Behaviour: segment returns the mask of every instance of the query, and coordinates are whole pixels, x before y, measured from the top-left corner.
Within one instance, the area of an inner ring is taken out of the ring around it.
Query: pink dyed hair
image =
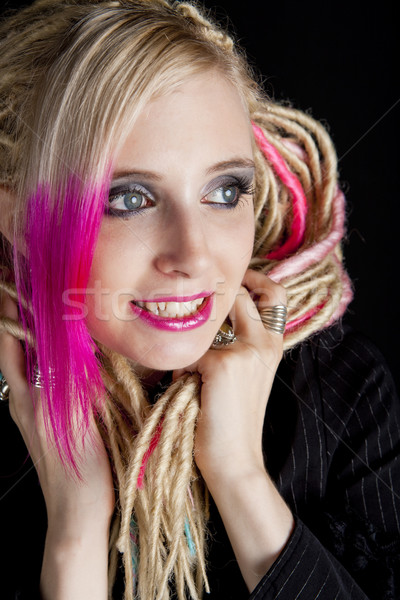
[[[75,472],[79,472],[76,450],[78,435],[84,441],[92,407],[102,396],[104,387],[101,378],[95,345],[87,329],[82,313],[84,297],[104,207],[104,186],[95,185],[84,188],[78,178],[70,177],[64,194],[53,194],[43,185],[29,198],[26,225],[26,257],[16,253],[15,264],[16,283],[20,299],[20,306],[24,305],[23,298],[29,298],[29,309],[22,310],[21,316],[25,329],[32,332],[36,341],[36,348],[28,348],[27,365],[28,378],[31,379],[34,366],[37,362],[43,378],[42,400],[48,419],[46,426],[65,464],[71,466]],[[63,294],[67,291],[72,302],[65,303]]]
[[[284,160],[277,150],[266,138],[261,129],[253,123],[253,131],[257,143],[266,158],[273,166],[276,173],[291,193],[292,197],[293,217],[290,235],[283,245],[273,250],[268,254],[268,258],[272,260],[280,260],[297,250],[303,241],[305,232],[307,209],[307,201],[302,186],[298,179],[288,168]]]
[[[337,186],[332,209],[333,217],[330,231],[324,239],[304,249],[300,249],[305,235],[307,208],[307,200],[300,182],[293,172],[289,170],[283,158],[272,144],[268,141],[260,127],[253,123],[253,131],[258,146],[272,166],[278,176],[291,193],[292,201],[293,217],[291,225],[291,232],[288,238],[282,245],[268,253],[267,258],[273,260],[281,260],[279,264],[272,268],[268,275],[272,280],[278,283],[284,279],[299,273],[321,261],[331,253],[344,236],[345,210],[345,196]],[[342,294],[339,304],[329,320],[324,326],[327,327],[343,315],[353,296],[350,279],[337,258],[342,286]],[[313,317],[326,305],[324,301],[298,318],[288,322],[286,326],[286,333]]]

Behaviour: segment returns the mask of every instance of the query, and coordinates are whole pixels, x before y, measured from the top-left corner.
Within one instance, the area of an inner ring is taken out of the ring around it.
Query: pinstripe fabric
[[[295,530],[284,551],[251,595],[251,600],[314,600],[355,599],[394,600],[400,597],[400,404],[381,355],[369,341],[345,328],[334,327],[297,347],[283,361],[278,371],[268,406],[264,430],[264,448],[267,467],[281,493],[293,510],[296,520]],[[237,599],[248,597],[217,514],[214,508],[213,548],[210,558],[213,593],[210,598]]]

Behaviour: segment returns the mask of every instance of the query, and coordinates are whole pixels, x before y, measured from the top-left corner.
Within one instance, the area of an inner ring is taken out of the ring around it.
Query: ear
[[[11,244],[13,241],[13,235],[12,220],[13,210],[15,206],[15,201],[14,197],[10,191],[6,188],[0,186],[0,232]]]

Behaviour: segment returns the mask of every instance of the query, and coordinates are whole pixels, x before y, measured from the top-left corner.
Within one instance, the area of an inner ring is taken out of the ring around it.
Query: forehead
[[[249,115],[241,97],[232,84],[217,72],[208,72],[192,78],[173,91],[151,100],[139,114],[131,128],[125,132],[126,137],[120,147],[116,149],[114,166],[119,170],[130,169],[132,162],[138,162],[143,169],[151,169],[158,157],[161,162],[171,159],[188,161],[190,156],[192,161],[200,163],[211,163],[215,160],[227,160],[232,156],[244,155],[252,157],[252,131]]]

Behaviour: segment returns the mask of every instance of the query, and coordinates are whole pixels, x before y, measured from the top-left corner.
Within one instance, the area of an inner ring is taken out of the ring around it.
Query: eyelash
[[[107,215],[126,218],[143,213],[145,210],[154,206],[154,199],[147,189],[139,184],[133,184],[133,185],[111,191],[108,200],[108,204],[105,211]],[[243,201],[242,196],[254,194],[253,182],[246,177],[236,176],[231,178],[221,181],[219,185],[205,195],[202,199],[206,198],[220,189],[227,188],[236,188],[236,199],[232,202],[223,203],[219,202],[201,202],[204,204],[208,204],[218,209],[224,209],[233,210]],[[111,202],[120,197],[122,198],[129,193],[133,195],[137,193],[141,194],[146,201],[153,203],[152,205],[135,208],[131,210],[115,209],[110,206]]]
[[[113,208],[110,206],[111,202],[119,197],[123,198],[125,195],[130,194],[134,195],[138,193],[144,197],[145,201],[154,203],[154,199],[147,189],[139,184],[133,184],[133,185],[118,189],[112,190],[109,195],[108,201],[108,205],[106,207],[106,214],[112,216],[118,216],[124,218],[139,214],[146,209],[152,206],[145,206],[137,208],[131,210],[127,209],[126,210]]]
[[[226,188],[233,187],[237,189],[237,193],[236,200],[230,203],[220,203],[204,202],[204,204],[209,204],[218,209],[224,209],[233,210],[243,202],[242,196],[254,194],[254,188],[252,180],[247,179],[249,178],[239,176],[235,176],[235,177],[231,179],[226,181],[222,181],[219,185],[203,197],[205,198],[218,190],[222,188]]]

